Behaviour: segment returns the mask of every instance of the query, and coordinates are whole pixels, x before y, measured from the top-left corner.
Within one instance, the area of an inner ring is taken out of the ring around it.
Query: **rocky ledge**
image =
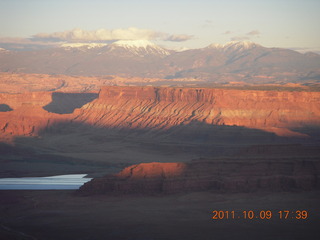
[[[292,161],[286,160],[269,162],[265,161],[211,161],[207,160],[205,161],[194,161],[187,163],[144,163],[127,167],[118,174],[110,175],[100,178],[96,178],[85,184],[79,189],[79,193],[86,195],[99,194],[166,194],[182,192],[199,191],[238,192],[273,191],[286,191],[307,190],[320,189],[320,161],[302,160]]]

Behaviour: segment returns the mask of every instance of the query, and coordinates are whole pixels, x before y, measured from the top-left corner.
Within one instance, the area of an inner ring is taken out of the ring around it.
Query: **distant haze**
[[[275,47],[288,48],[304,52],[311,51],[320,52],[320,30],[318,24],[320,20],[320,1],[316,0],[293,1],[289,0],[274,0],[266,1],[246,0],[242,1],[232,0],[220,1],[210,0],[189,1],[191,0],[133,1],[125,0],[111,1],[94,0],[90,1],[68,0],[44,1],[32,0],[26,1],[12,0],[0,2],[0,20],[1,24],[0,47],[5,48],[10,47],[36,49],[69,43],[80,42],[108,43],[119,40],[149,40],[156,41],[156,44],[169,49],[196,48],[202,48],[214,42],[223,44],[229,41],[252,41],[267,47]]]
[[[109,44],[100,44],[84,43],[64,44],[59,47],[44,50],[26,51],[12,51],[4,50],[0,51],[0,72],[55,74],[90,76],[115,75],[129,77],[166,78],[172,84],[173,79],[188,79],[193,81],[212,82],[236,82],[240,81],[250,83],[286,83],[290,82],[313,83],[320,81],[320,55],[313,53],[300,53],[291,50],[279,48],[267,48],[252,42],[230,42],[226,44],[212,44],[205,48],[181,51],[173,51],[159,46],[147,40],[122,40]]]

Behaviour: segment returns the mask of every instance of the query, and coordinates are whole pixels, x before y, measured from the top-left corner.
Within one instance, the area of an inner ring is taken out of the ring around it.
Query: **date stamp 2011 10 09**
[[[268,210],[248,210],[238,211],[230,210],[232,211],[217,210],[213,210],[212,213],[212,219],[214,220],[235,219],[247,219],[251,220],[255,219],[268,220],[277,218],[278,219],[282,219],[284,220],[289,219],[304,220],[308,219],[309,215],[309,214],[307,210],[280,210],[276,211]]]

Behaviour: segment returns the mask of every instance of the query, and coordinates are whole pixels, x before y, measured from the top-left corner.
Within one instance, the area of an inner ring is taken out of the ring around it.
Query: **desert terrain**
[[[102,166],[118,171],[125,166],[147,162],[184,162],[201,158],[233,157],[255,147],[266,154],[275,151],[277,156],[296,155],[316,156],[319,139],[318,131],[320,110],[319,105],[319,92],[310,87],[303,86],[293,91],[291,86],[272,86],[276,90],[253,89],[239,89],[228,86],[218,88],[131,86],[101,86],[98,91],[94,89],[78,91],[82,84],[71,78],[71,81],[79,87],[74,88],[67,84],[58,91],[47,91],[49,87],[40,82],[37,90],[28,89],[11,91],[12,83],[8,83],[8,91],[0,94],[1,106],[0,118],[2,159],[4,163],[0,175],[5,176],[28,176],[28,169],[32,170],[32,174],[61,174],[74,170],[89,173],[105,170]],[[20,75],[16,78],[10,76],[18,81],[26,78]],[[30,79],[40,77],[31,75]],[[28,86],[35,88],[29,82]],[[47,82],[52,83],[50,77]]]
[[[1,226],[0,231],[2,239],[43,239],[54,240],[81,239],[85,240],[98,239],[119,239],[123,240],[144,239],[206,239],[300,239],[319,239],[319,234],[319,191],[297,192],[228,193],[198,192],[167,195],[145,196],[141,195],[129,196],[120,195],[116,196],[100,195],[81,197],[75,195],[73,191],[0,191]],[[241,212],[251,210],[257,212],[264,210],[271,210],[274,216],[270,219],[232,219],[212,220],[213,210],[234,211],[241,217]],[[309,214],[308,219],[294,219],[292,214],[288,219],[279,219],[278,211],[283,210],[306,210]]]
[[[320,239],[320,31],[320,1],[255,1],[251,0],[235,1],[171,1],[71,1],[0,1],[0,240],[307,240]]]
[[[258,85],[234,83],[206,86],[191,87],[181,79],[182,86],[163,86],[160,79],[153,79],[155,86],[147,86],[151,79],[135,78],[133,82],[144,82],[146,85],[132,86],[132,79],[111,77],[86,77],[56,76],[36,74],[12,74],[2,73],[0,100],[1,105],[0,120],[1,141],[0,145],[1,177],[49,176],[62,174],[85,173],[94,178],[78,191],[0,191],[1,210],[0,231],[2,239],[250,239],[258,237],[262,239],[318,239],[319,210],[320,105],[320,94],[316,85],[290,84],[278,85],[274,84]],[[269,210],[273,213],[272,219],[243,219],[242,212],[251,210],[257,212]],[[236,211],[238,219],[212,219],[213,210]],[[308,211],[308,219],[296,219],[296,211]],[[286,219],[279,219],[279,211],[288,210],[292,214]]]

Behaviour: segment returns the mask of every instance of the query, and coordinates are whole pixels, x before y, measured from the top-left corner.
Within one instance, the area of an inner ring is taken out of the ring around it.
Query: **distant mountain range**
[[[0,72],[34,73],[57,74],[90,76],[111,75],[145,77],[170,79],[185,78],[201,79],[210,82],[229,82],[236,81],[260,83],[313,82],[320,82],[320,55],[315,53],[300,53],[292,50],[279,48],[267,48],[252,42],[230,42],[226,44],[212,44],[205,48],[180,51],[168,50],[146,40],[121,41],[110,44],[94,43],[84,43],[64,44],[57,48],[28,51],[12,51],[0,48]]]

